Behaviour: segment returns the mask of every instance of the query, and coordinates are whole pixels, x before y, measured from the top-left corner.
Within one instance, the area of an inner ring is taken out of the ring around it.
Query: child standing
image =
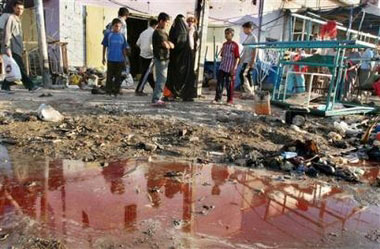
[[[127,41],[125,37],[121,32],[122,26],[122,22],[117,18],[112,21],[112,32],[107,32],[104,36],[102,43],[103,47],[103,65],[107,64],[107,71],[106,90],[107,94],[115,95],[119,94],[122,81],[122,71],[126,68],[127,58],[127,51],[128,45]],[[107,53],[107,60],[106,57],[106,51]]]
[[[227,91],[227,104],[233,104],[234,79],[236,70],[240,59],[239,48],[238,44],[232,40],[234,36],[234,30],[231,28],[227,28],[225,31],[225,35],[226,41],[223,45],[221,50],[221,54],[222,60],[219,69],[217,80],[218,80],[216,92],[215,101],[214,102],[218,103],[221,101],[224,88],[224,85],[226,85]]]

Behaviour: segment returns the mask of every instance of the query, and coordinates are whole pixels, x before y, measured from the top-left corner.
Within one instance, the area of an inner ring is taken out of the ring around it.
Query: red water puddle
[[[363,160],[363,161],[358,162],[360,163],[350,165],[350,166],[355,167],[359,167],[364,170],[364,174],[361,178],[361,179],[363,182],[367,182],[370,184],[372,184],[376,182],[378,177],[380,177],[380,167],[379,162],[372,162]]]
[[[307,185],[277,181],[268,176],[263,176],[247,170],[217,166],[200,166],[168,163],[154,164],[135,161],[127,161],[113,162],[103,169],[97,166],[74,161],[54,161],[47,163],[40,163],[33,166],[29,164],[9,164],[1,174],[4,179],[0,199],[0,214],[2,218],[16,211],[25,214],[42,223],[48,232],[55,235],[73,248],[91,248],[97,237],[111,234],[116,235],[138,231],[140,222],[150,219],[159,221],[166,232],[175,229],[173,220],[182,220],[186,224],[178,230],[193,236],[213,236],[232,243],[246,244],[261,243],[268,245],[278,245],[282,248],[290,245],[299,248],[312,244],[321,244],[322,239],[330,233],[365,232],[380,227],[380,208],[372,206],[363,211],[356,202],[349,198],[344,198],[340,189],[313,182]],[[168,172],[180,172],[178,177],[166,177]]]

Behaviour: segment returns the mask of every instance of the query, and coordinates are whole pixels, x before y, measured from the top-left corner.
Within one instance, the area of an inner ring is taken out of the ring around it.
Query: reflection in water
[[[80,248],[91,248],[96,237],[103,234],[119,234],[138,230],[140,222],[150,219],[158,220],[166,231],[174,229],[173,220],[178,219],[183,221],[182,231],[195,236],[202,234],[219,237],[234,243],[261,243],[287,245],[297,245],[301,248],[305,243],[320,242],[322,237],[330,232],[357,231],[368,231],[371,227],[376,228],[380,226],[379,208],[372,207],[362,211],[353,200],[333,197],[343,192],[336,188],[315,183],[307,185],[274,181],[270,177],[258,176],[254,172],[218,166],[199,166],[180,164],[144,164],[134,161],[112,162],[103,169],[95,165],[74,161],[63,161],[15,163],[11,164],[6,159],[6,151],[2,150],[0,154],[2,158],[0,162],[2,185],[0,195],[0,216],[4,217],[15,212],[29,216],[43,223],[47,230],[64,238],[68,244],[84,243]],[[380,172],[371,171],[368,177],[376,177]],[[216,207],[209,211],[210,206]]]

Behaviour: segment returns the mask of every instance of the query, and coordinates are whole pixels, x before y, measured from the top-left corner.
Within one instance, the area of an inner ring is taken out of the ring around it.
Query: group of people
[[[140,49],[140,64],[142,75],[136,88],[135,94],[139,96],[146,96],[144,89],[147,81],[153,89],[152,104],[156,106],[165,106],[164,100],[171,100],[179,97],[184,101],[193,101],[197,94],[197,86],[195,72],[195,59],[198,39],[197,20],[193,17],[186,18],[182,15],[178,15],[171,26],[169,35],[166,31],[170,22],[170,16],[165,13],[160,13],[157,19],[151,19],[148,27],[140,36],[136,44]],[[124,73],[129,65],[128,53],[130,49],[127,40],[127,20],[130,14],[127,8],[120,8],[117,17],[105,28],[103,42],[103,64],[107,66],[107,78],[105,88],[107,94],[116,95],[121,94],[120,90]],[[227,89],[228,103],[233,103],[234,80],[237,68],[240,62],[242,70],[239,76],[245,90],[249,95],[253,93],[251,74],[252,69],[255,64],[256,56],[255,49],[245,47],[241,55],[239,51],[239,45],[233,41],[234,29],[228,28],[224,31],[226,40],[220,52],[222,59],[218,74],[218,83],[214,102],[221,102],[224,85]],[[22,78],[21,80],[26,89],[33,91],[39,90],[28,75],[22,59],[24,53],[23,36],[21,21],[21,17],[24,11],[24,1],[15,1],[10,9],[9,13],[1,14],[0,21],[1,53],[13,58],[20,68]],[[242,26],[247,38],[244,43],[252,43],[256,41],[253,35],[253,23],[248,22]],[[1,89],[7,93],[13,93],[10,88],[12,83],[4,80]],[[155,78],[152,74],[155,70]]]
[[[164,13],[160,13],[157,19],[150,19],[149,26],[145,31],[141,33],[136,45],[140,48],[140,64],[142,75],[136,88],[135,94],[138,96],[147,96],[144,92],[145,84],[148,82],[153,89],[152,104],[157,106],[161,106],[165,104],[162,96],[165,90],[165,98],[168,99],[179,97],[186,101],[192,101],[196,95],[196,81],[194,68],[195,60],[196,43],[198,38],[196,27],[196,20],[193,16],[186,19],[183,15],[178,15],[175,20],[170,30],[169,34],[165,31],[169,24],[170,18],[168,14]],[[125,24],[120,19],[127,20],[129,11],[122,7],[119,11],[119,17],[112,21],[110,30],[105,32],[104,38],[102,42],[103,48],[103,64],[107,64],[107,79],[105,88],[107,93],[115,95],[119,94],[122,78],[122,73],[129,63],[127,53],[129,46],[127,41]],[[153,67],[155,71],[155,80],[153,76]]]
[[[147,81],[153,89],[152,102],[153,106],[164,106],[166,101],[176,98],[180,98],[184,101],[193,101],[196,96],[195,58],[197,47],[198,36],[196,19],[192,17],[186,18],[182,15],[178,15],[175,19],[168,34],[166,30],[170,22],[170,16],[165,13],[160,13],[157,19],[151,19],[148,27],[140,36],[136,44],[140,49],[140,64],[142,75],[135,91],[136,96],[146,96],[144,89]],[[239,45],[233,41],[234,31],[231,27],[224,31],[226,40],[220,52],[222,58],[218,74],[218,82],[214,102],[220,102],[225,85],[227,89],[227,103],[233,104],[234,81],[239,63],[242,69],[239,76],[245,91],[253,96],[253,85],[251,75],[256,59],[256,50],[246,46],[241,55],[239,51]],[[125,24],[120,19],[126,20],[129,14],[127,9],[121,8],[119,12],[119,18],[114,19],[111,24],[111,30],[105,33],[103,41],[103,63],[107,63],[107,71],[106,93],[117,95],[120,91],[122,72],[128,62],[127,53],[129,46],[127,42]],[[253,43],[257,40],[253,34],[254,23],[248,22],[243,25],[243,29],[247,37],[244,43]],[[153,68],[156,78],[153,77]]]

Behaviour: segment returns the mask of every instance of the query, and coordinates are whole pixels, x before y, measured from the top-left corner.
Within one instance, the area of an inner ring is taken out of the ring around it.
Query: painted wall
[[[70,0],[59,0],[59,18],[60,22],[59,29],[59,35],[60,41],[64,42],[68,42],[68,58],[70,66],[81,66],[85,65],[85,13],[84,8],[81,4],[76,1]]]
[[[49,40],[59,40],[60,36],[60,17],[59,4],[59,0],[50,0],[46,2],[44,2],[44,9],[45,17],[46,29],[47,35]]]
[[[29,50],[34,48],[38,46],[37,43],[38,40],[37,35],[37,30],[35,22],[35,18],[34,11],[31,9],[26,9],[22,17],[22,23],[24,39],[25,49]]]
[[[102,67],[102,47],[101,42],[103,38],[103,31],[106,25],[111,22],[114,17],[117,16],[118,8],[107,8],[92,6],[86,6],[86,65],[89,67]]]

